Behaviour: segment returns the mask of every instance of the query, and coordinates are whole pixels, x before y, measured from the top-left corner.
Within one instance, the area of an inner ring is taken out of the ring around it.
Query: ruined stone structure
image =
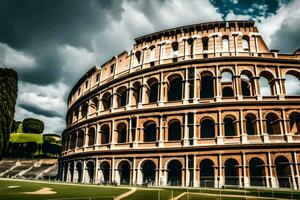
[[[176,186],[215,187],[231,186],[244,187],[256,186],[277,188],[282,187],[300,188],[299,168],[300,156],[300,88],[299,84],[300,70],[300,50],[290,54],[279,54],[277,50],[269,50],[264,42],[253,21],[223,21],[191,25],[165,30],[136,38],[133,48],[130,52],[124,52],[108,61],[100,67],[95,66],[84,75],[73,88],[68,98],[67,127],[63,133],[63,152],[59,162],[60,166],[59,175],[63,181],[75,182],[131,184],[133,185],[148,184],[159,186],[172,185]]]

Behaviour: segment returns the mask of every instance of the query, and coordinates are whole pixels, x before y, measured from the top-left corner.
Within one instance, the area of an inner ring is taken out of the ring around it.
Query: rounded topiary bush
[[[35,133],[39,134],[43,132],[44,128],[44,123],[40,120],[32,118],[27,118],[23,120],[23,132],[26,133]]]

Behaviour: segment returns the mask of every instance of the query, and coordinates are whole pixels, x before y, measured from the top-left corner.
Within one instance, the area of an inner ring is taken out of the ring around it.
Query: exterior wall
[[[268,187],[287,187],[300,188],[299,170],[300,116],[299,96],[287,95],[286,74],[300,77],[300,59],[294,55],[280,55],[269,51],[259,34],[256,27],[230,22],[228,27],[217,26],[198,29],[184,30],[177,33],[158,36],[154,34],[136,39],[136,43],[130,53],[125,52],[105,63],[101,69],[95,67],[84,76],[73,89],[70,95],[67,117],[68,126],[63,135],[63,151],[60,163],[62,180],[73,182],[114,183],[139,184],[168,185],[222,187],[232,183],[239,187],[247,187],[257,185]],[[213,85],[209,90],[214,92],[212,96],[205,97],[206,82],[201,82],[206,77],[210,77]],[[265,95],[260,84],[262,77],[266,78],[270,86],[270,95]],[[212,163],[212,177],[205,175],[200,163]],[[206,136],[204,120],[212,120],[213,136]],[[243,36],[249,37],[249,50],[243,49]],[[224,52],[222,39],[227,35],[229,50]],[[209,38],[208,50],[203,50],[202,38]],[[173,80],[178,81],[175,87],[182,94],[171,93]],[[178,54],[174,58],[172,45],[178,41]],[[259,166],[260,177],[253,176],[253,166]],[[153,84],[157,84],[156,101],[150,102],[153,97]],[[226,171],[230,162],[234,164],[234,171]],[[129,180],[121,171],[128,167]],[[231,79],[224,81],[225,73],[231,73]],[[180,95],[179,99],[170,101],[172,95]],[[145,172],[146,163],[150,166],[151,172]],[[227,97],[225,90],[227,88],[233,92]],[[237,173],[237,177],[230,177],[227,173]],[[174,177],[169,173],[174,170],[178,173]],[[153,139],[147,139],[150,133],[154,134]],[[173,122],[180,123],[174,130]],[[175,134],[179,134],[179,138],[171,139]],[[156,126],[148,129],[149,123]],[[252,166],[253,161],[261,163]],[[109,163],[109,168],[102,168]],[[286,174],[278,174],[280,170]],[[70,172],[76,178],[71,178]],[[248,84],[246,89],[244,84]]]

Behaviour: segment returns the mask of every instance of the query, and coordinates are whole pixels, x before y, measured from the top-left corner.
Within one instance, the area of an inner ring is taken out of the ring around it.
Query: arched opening
[[[167,166],[167,181],[168,185],[175,186],[181,186],[182,182],[182,165],[180,161],[176,160],[173,160],[169,162]]]
[[[107,110],[111,108],[112,96],[109,92],[106,92],[102,97],[102,105],[104,110]]]
[[[276,94],[275,88],[274,85],[274,77],[271,73],[267,71],[264,71],[260,73],[260,77],[259,81],[261,94],[263,96],[271,96]]]
[[[148,121],[144,123],[144,142],[151,142],[156,141],[156,129],[157,129],[156,125],[154,121]]]
[[[118,167],[118,169],[120,180],[120,184],[126,185],[130,184],[130,173],[131,175],[130,163],[127,161],[121,161]]]
[[[176,76],[176,75],[174,76],[169,78],[169,82],[168,95],[168,101],[181,100],[182,100],[182,80],[181,76]]]
[[[150,62],[154,62],[155,60],[155,46],[153,45],[149,48],[150,52]]]
[[[202,75],[201,81],[200,85],[201,84],[200,98],[205,98],[203,99],[210,98],[214,98],[214,82],[213,78],[211,74],[207,75]]]
[[[126,106],[127,102],[127,88],[125,86],[121,86],[123,87],[118,88],[116,92],[117,94],[117,107],[121,107]]]
[[[133,96],[134,102],[131,103],[134,105],[135,105],[140,102],[140,92],[141,86],[140,82],[135,82],[133,85]]]
[[[76,140],[77,136],[76,133],[71,133],[71,134],[70,138],[71,136],[70,144],[70,149],[74,149],[76,146]]]
[[[152,78],[148,80],[147,83],[148,88],[147,92],[148,100],[149,103],[153,103],[157,102],[158,98],[158,80],[156,78]]]
[[[248,71],[243,71],[241,74],[241,83],[242,95],[245,97],[252,96],[252,87],[251,78],[252,76],[250,72]]]
[[[97,97],[94,97],[91,102],[90,111],[91,114],[93,114],[97,112],[99,108],[99,102]]]
[[[175,42],[173,42],[172,45],[173,55],[173,59],[177,59],[178,55],[178,47],[179,45],[177,41]]]
[[[81,129],[78,133],[77,147],[82,147],[83,146],[84,136],[84,131],[82,130]]]
[[[86,103],[84,103],[81,108],[81,114],[82,118],[83,118],[87,117],[88,109],[88,104]]]
[[[74,121],[77,121],[79,118],[79,108],[78,108],[74,111],[74,115],[75,119]]]
[[[246,122],[246,129],[247,135],[256,135],[256,117],[255,115],[250,113],[251,114],[247,114],[245,118]]]
[[[214,138],[215,136],[215,128],[214,121],[211,119],[206,119],[202,121],[200,127],[201,125],[201,131],[200,129],[201,133],[199,134],[201,134],[201,138]]]
[[[110,133],[110,129],[108,125],[106,124],[105,124],[101,126],[101,144],[105,144],[109,143]]]
[[[82,167],[82,163],[81,162],[77,162],[76,166],[77,182],[80,183],[82,182],[83,173],[82,169],[83,171]]]
[[[190,55],[192,59],[193,56],[194,50],[194,39],[193,38],[189,38],[187,41],[188,46],[188,50],[187,55]]]
[[[89,129],[88,132],[88,146],[93,146],[95,142],[95,130],[93,127]]]
[[[67,179],[69,179],[69,182],[73,182],[74,170],[74,163],[72,162],[71,161],[69,169],[69,174],[71,176]]]
[[[225,185],[239,185],[239,178],[238,167],[238,163],[235,159],[229,158],[231,159],[226,160],[225,165]]]
[[[299,96],[300,94],[300,72],[294,71],[290,71],[286,73],[285,78],[285,83],[286,95],[289,96]]]
[[[250,51],[249,37],[247,36],[243,36],[242,39],[243,50],[246,51]]]
[[[292,112],[289,116],[290,126],[290,133],[296,134],[294,135],[300,134],[300,113],[296,112]]]
[[[214,173],[214,163],[209,159],[205,159],[200,162],[200,187],[214,187],[214,178],[215,180]]]
[[[86,164],[87,175],[88,175],[87,179],[87,183],[93,183],[94,181],[94,175],[95,171],[94,162],[90,161]]]
[[[234,95],[233,87],[232,83],[233,81],[233,76],[231,72],[225,71],[224,72],[223,71],[221,75],[222,79],[221,77],[222,94],[223,97],[233,97]]]
[[[222,90],[223,97],[233,97],[234,96],[233,89],[230,87],[224,87]]]
[[[62,177],[64,182],[68,182],[67,181],[68,176],[67,178],[68,175],[68,163],[64,163],[63,166],[63,177]]]
[[[267,133],[271,135],[280,134],[281,134],[280,125],[280,121],[277,115],[273,113],[269,113],[268,115],[267,113],[266,119],[266,123]]]
[[[290,188],[292,184],[292,180],[290,164],[289,160],[286,157],[282,156],[278,156],[275,160],[276,171],[278,183],[279,187]]]
[[[107,161],[103,161],[103,163],[102,161],[100,165],[101,175],[102,175],[101,178],[100,182],[104,184],[108,184],[110,181],[110,165]]]
[[[254,157],[256,158],[252,158],[249,162],[249,166],[250,180],[250,186],[266,186],[265,171],[265,164],[260,158]]]
[[[144,184],[148,184],[153,185],[155,182],[155,173],[156,167],[154,162],[150,160],[147,160],[143,162],[141,166],[141,169],[143,177],[143,182]]]
[[[141,51],[136,51],[135,54],[136,62],[137,60],[137,64],[138,66],[141,62]]]
[[[236,135],[236,130],[234,120],[232,117],[225,117],[224,120],[224,124],[225,136],[236,136],[237,134]]]
[[[118,135],[117,142],[120,143],[126,143],[127,141],[127,127],[125,123],[120,123],[119,125],[118,123],[117,129]]]
[[[171,141],[177,140],[181,140],[181,125],[179,120],[173,120],[169,123],[168,128],[168,140]]]
[[[228,36],[223,36],[222,38],[222,42],[223,52],[229,52],[229,41]]]
[[[208,37],[203,37],[205,38],[202,38],[203,52],[204,51],[208,50],[208,45],[209,41]]]

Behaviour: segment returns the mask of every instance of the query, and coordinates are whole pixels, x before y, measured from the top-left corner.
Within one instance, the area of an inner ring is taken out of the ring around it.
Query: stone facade
[[[252,21],[230,21],[228,22],[215,22],[191,25],[162,31],[137,38],[131,52],[125,52],[113,58],[100,67],[95,66],[82,77],[73,88],[68,98],[67,127],[63,133],[63,152],[59,162],[60,166],[59,175],[63,181],[75,182],[131,184],[133,185],[148,184],[159,186],[169,185],[201,187],[223,187],[227,185],[241,187],[259,186],[266,187],[289,187],[300,190],[299,166],[300,158],[300,88],[299,84],[300,70],[299,51],[292,54],[280,54],[275,50],[269,50]],[[299,82],[291,88],[291,80]],[[298,93],[294,93],[295,89],[298,85]]]

